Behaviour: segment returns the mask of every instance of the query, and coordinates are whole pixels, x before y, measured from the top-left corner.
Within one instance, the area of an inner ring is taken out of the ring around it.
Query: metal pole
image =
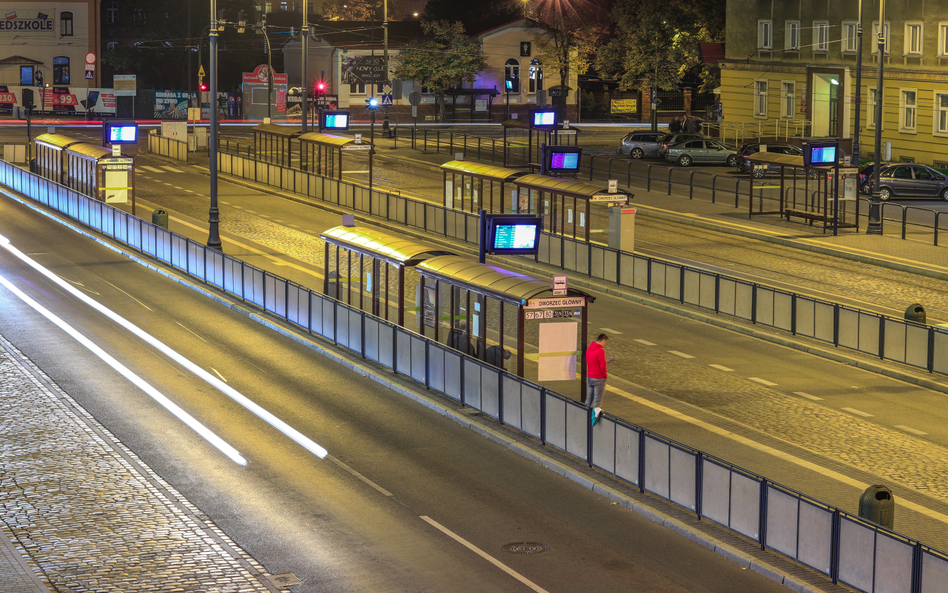
[[[390,83],[390,77],[388,53],[388,29],[387,6],[387,0],[383,0],[383,53],[383,57],[385,72],[385,80]],[[390,124],[388,106],[385,106],[384,111],[383,132],[388,132]]]
[[[863,44],[863,29],[862,25],[863,19],[862,4],[862,0],[859,0],[858,8],[857,37],[857,54],[855,108],[854,129],[852,164],[857,167],[859,166],[860,148],[859,140],[860,136],[861,110],[861,79]]]
[[[303,19],[301,33],[302,39],[301,44],[302,60],[302,99],[302,132],[307,133],[308,91],[308,38],[309,34],[308,15],[308,0],[302,0]]]
[[[263,31],[267,48],[268,70],[268,103],[267,114],[268,124],[272,119],[273,85],[272,52],[267,30],[267,12],[264,10],[262,18]]]
[[[210,80],[209,91],[211,96],[209,158],[210,187],[209,236],[206,246],[222,252],[222,245],[219,233],[218,188],[217,184],[218,168],[217,160],[218,150],[218,111],[216,106],[217,84],[217,53],[218,33],[216,0],[210,0],[210,23],[209,40]]]
[[[883,88],[885,49],[885,33],[884,20],[885,0],[880,0],[879,32],[877,37],[878,57],[878,65],[875,112],[875,123],[874,170],[873,174],[874,178],[873,190],[870,202],[867,229],[867,235],[882,235],[881,210],[881,201],[879,193],[880,185],[881,147]]]

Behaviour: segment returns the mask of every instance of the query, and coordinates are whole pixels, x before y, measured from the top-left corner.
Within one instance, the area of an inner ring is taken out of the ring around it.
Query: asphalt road
[[[161,391],[236,449],[248,460],[247,466],[236,465],[140,391],[4,289],[0,289],[0,331],[159,474],[177,488],[273,574],[291,572],[303,580],[297,591],[576,591],[763,592],[784,590],[774,583],[593,494],[357,374],[183,286],[158,275],[16,204],[0,201],[0,232],[15,246],[89,296],[113,310],[328,450],[330,457],[319,459],[206,383],[171,358],[88,307],[0,249],[0,273]],[[548,552],[531,555],[508,554],[504,545],[533,541],[550,547]],[[500,562],[489,562],[472,547]]]

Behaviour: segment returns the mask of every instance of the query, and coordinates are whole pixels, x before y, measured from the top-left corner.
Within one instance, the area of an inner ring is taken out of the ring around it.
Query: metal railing
[[[420,384],[589,465],[749,539],[767,549],[801,563],[828,578],[867,593],[884,590],[941,591],[948,589],[948,555],[920,542],[885,529],[734,465],[604,412],[596,427],[590,426],[588,409],[577,401],[461,353],[442,344],[181,236],[7,163],[0,163],[0,182],[130,247],[248,304]],[[618,280],[648,286],[650,291],[701,304],[784,327],[798,324],[805,329],[826,332],[820,318],[858,316],[860,312],[827,305],[816,308],[816,301],[793,309],[794,295],[624,253],[616,253],[615,268],[585,247],[589,263],[613,272]],[[854,325],[833,326],[834,332],[858,339],[859,318]],[[343,182],[320,188],[355,197],[355,189],[340,191]],[[561,260],[568,241],[546,235],[547,247],[559,240]],[[626,280],[621,272],[624,257],[631,272]],[[405,215],[413,209],[395,207]],[[445,234],[459,230],[444,227]]]
[[[191,163],[188,147],[188,143],[160,136],[157,130],[150,130],[148,137],[148,149],[150,153],[171,158],[186,163]]]

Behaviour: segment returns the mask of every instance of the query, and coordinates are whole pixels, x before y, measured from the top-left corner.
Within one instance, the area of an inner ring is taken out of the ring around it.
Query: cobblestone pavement
[[[262,582],[266,571],[198,510],[146,466],[7,341],[0,336],[0,429],[4,443],[0,456],[0,592],[164,592],[245,593],[273,591]]]

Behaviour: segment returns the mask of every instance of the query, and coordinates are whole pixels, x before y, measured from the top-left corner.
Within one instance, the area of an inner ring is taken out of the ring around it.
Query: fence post
[[[671,193],[672,185],[672,176],[674,169],[670,167],[668,167],[668,181],[667,179],[668,187],[667,193],[670,197]]]
[[[695,507],[697,519],[700,521],[702,519],[703,509],[702,493],[703,471],[703,465],[704,457],[702,452],[698,451],[696,456],[695,479]]]
[[[631,170],[632,162],[630,161],[628,162],[627,171],[627,187],[631,187]]]
[[[653,166],[653,165],[649,164],[648,166],[647,164],[647,191],[651,191],[651,179],[652,181],[651,170]]]
[[[594,160],[595,156],[594,155],[590,155],[590,167],[589,180],[591,181],[593,180],[594,166]]]
[[[691,170],[690,174],[689,185],[689,199],[693,199],[694,181],[694,176],[695,172]]]
[[[638,455],[639,459],[638,468],[638,482],[640,493],[644,493],[645,491],[644,483],[645,477],[645,430],[640,428],[639,435],[639,446]]]
[[[759,521],[758,532],[760,535],[760,544],[761,550],[766,550],[766,528],[767,504],[768,500],[767,493],[767,482],[765,478],[760,478],[761,489],[760,493],[759,514]]]

